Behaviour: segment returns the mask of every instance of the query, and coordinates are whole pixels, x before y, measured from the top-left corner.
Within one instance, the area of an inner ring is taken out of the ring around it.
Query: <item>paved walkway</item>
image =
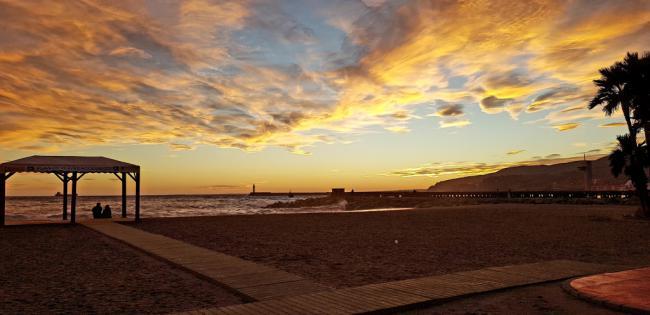
[[[574,280],[569,283],[570,291],[580,297],[615,309],[633,313],[641,313],[650,314],[650,267],[646,268],[636,269],[619,272],[600,274],[581,278]]]
[[[80,223],[85,226],[139,249],[149,254],[163,259],[220,285],[252,301],[259,301],[328,290],[329,288],[290,273],[196,246],[164,236],[147,232],[110,221],[102,221],[97,220]]]
[[[577,276],[602,272],[611,268],[610,266],[563,260],[557,260],[537,263],[488,268],[479,270],[376,284],[344,289],[296,296],[261,302],[237,305],[220,308],[205,309],[185,314],[235,314],[239,315],[264,313],[273,314],[357,314],[396,311],[434,303],[478,293],[569,278]]]

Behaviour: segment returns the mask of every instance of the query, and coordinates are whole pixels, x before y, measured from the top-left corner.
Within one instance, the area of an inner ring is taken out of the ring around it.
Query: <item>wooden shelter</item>
[[[63,220],[68,220],[68,183],[71,181],[70,223],[75,223],[76,209],[77,183],[86,173],[112,173],[122,182],[122,218],[127,216],[126,198],[127,182],[127,176],[132,178],[135,183],[135,221],[140,222],[140,166],[102,157],[60,156],[40,156],[36,155],[0,164],[0,225],[5,225],[5,219],[6,181],[16,173],[30,172],[35,173],[47,173],[56,175],[63,182],[63,211],[62,216]]]

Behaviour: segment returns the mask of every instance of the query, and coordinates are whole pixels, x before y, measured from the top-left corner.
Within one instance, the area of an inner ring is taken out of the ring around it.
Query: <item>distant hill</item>
[[[506,168],[494,173],[448,180],[437,183],[427,190],[432,191],[505,191],[509,190],[518,191],[541,191],[564,190],[584,190],[585,185],[584,172],[577,168],[584,165],[583,161],[572,162],[549,165],[521,166]],[[612,175],[607,157],[592,161],[593,179],[592,190],[623,190],[627,179],[623,175],[616,178]]]

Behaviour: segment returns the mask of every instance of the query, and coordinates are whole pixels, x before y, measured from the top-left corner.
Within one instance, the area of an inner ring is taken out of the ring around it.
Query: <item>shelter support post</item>
[[[63,176],[63,208],[62,219],[64,220],[68,220],[68,182],[69,180],[68,173],[64,173]]]
[[[122,218],[126,218],[127,216],[127,176],[125,172],[122,172],[121,176],[122,188]]]
[[[77,172],[73,172],[71,180],[72,180],[72,190],[71,195],[72,193],[71,200],[71,214],[70,223],[75,225],[76,221],[76,208],[77,188],[77,183],[78,179]]]
[[[6,180],[7,178],[5,173],[4,170],[0,176],[0,225],[4,226],[5,224],[5,208],[6,188]]]
[[[135,191],[135,220],[136,222],[140,222],[140,181],[141,179],[140,172],[135,173],[135,186],[136,184]]]

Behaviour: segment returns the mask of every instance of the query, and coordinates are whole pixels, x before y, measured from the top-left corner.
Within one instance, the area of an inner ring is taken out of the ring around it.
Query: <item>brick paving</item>
[[[580,297],[599,304],[627,312],[636,313],[645,313],[650,314],[650,267],[645,268],[635,269],[618,272],[594,275],[573,280],[569,284],[569,290],[573,293]]]

